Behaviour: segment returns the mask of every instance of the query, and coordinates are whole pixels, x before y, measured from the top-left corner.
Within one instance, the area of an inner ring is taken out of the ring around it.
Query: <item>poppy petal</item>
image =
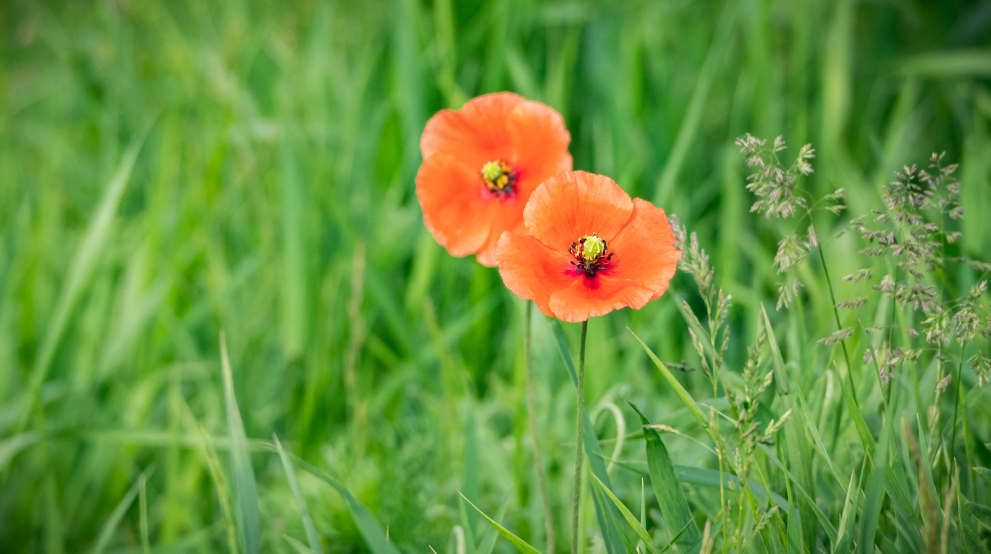
[[[571,137],[565,126],[563,118],[555,109],[541,103],[527,100],[516,104],[507,121],[508,136],[515,149],[511,157],[510,163],[520,174],[520,192],[527,196],[543,182],[554,175],[572,169],[572,158],[568,151],[568,147]]]
[[[634,206],[628,194],[610,178],[581,171],[571,171],[556,175],[543,183],[532,195],[524,211],[525,225],[531,234],[552,248],[567,251],[571,243],[587,234],[596,233],[608,242],[630,219]]]
[[[488,239],[494,214],[491,209],[491,199],[486,197],[477,172],[454,157],[445,153],[440,153],[426,159],[417,173],[417,196],[422,208],[425,224],[437,241],[455,256],[463,256],[476,252]]]
[[[567,272],[571,258],[565,253],[549,248],[540,241],[530,235],[511,233],[504,233],[498,242],[497,259],[500,274],[507,288],[522,298],[535,301],[539,310],[550,317],[556,317],[549,304],[552,293],[564,289],[581,278]]]
[[[507,121],[514,108],[525,100],[516,94],[503,92],[483,95],[470,100],[459,110],[441,110],[429,119],[421,137],[420,145],[423,158],[426,159],[440,152],[455,153],[468,165],[478,170],[487,162],[506,155],[505,150],[507,130]]]
[[[563,321],[574,322],[584,321],[591,317],[600,316],[623,307],[641,308],[651,299],[652,291],[638,282],[607,275],[598,275],[591,279],[577,278],[567,287],[551,294],[549,305],[555,316]]]
[[[495,198],[490,201],[491,219],[489,236],[479,249],[477,259],[481,263],[489,267],[497,266],[497,247],[501,236],[506,232],[517,233],[525,233],[522,217],[522,207],[526,202],[518,195],[507,198]]]
[[[610,251],[614,254],[615,264],[614,271],[616,276],[640,283],[652,292],[651,299],[659,297],[667,290],[669,282],[675,273],[681,253],[676,247],[676,241],[669,222],[664,211],[645,200],[638,198],[634,200],[633,215],[628,223],[609,244]]]

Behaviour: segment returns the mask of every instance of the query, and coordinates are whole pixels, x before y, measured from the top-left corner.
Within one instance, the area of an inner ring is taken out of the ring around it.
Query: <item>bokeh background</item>
[[[174,1],[6,2],[0,7],[0,551],[78,552],[93,547],[118,552],[214,552],[234,545],[232,490],[243,485],[231,470],[219,337],[224,332],[257,487],[263,552],[290,551],[306,536],[286,474],[270,443],[276,433],[287,450],[340,481],[374,514],[400,549],[447,551],[454,527],[467,521],[478,537],[490,530],[457,499],[459,489],[524,537],[543,530],[525,414],[521,336],[524,303],[504,289],[496,271],[446,254],[424,228],[414,192],[419,136],[429,115],[485,92],[510,90],[558,108],[570,129],[576,168],[612,175],[631,194],[648,198],[680,218],[711,254],[718,281],[735,299],[730,359],[739,364],[756,327],[759,308],[774,305],[777,277],[771,264],[778,228],[749,213],[744,168],[732,140],[746,131],[817,147],[816,172],[806,183],[819,194],[844,186],[853,216],[879,205],[879,188],[901,164],[925,161],[934,149],[961,163],[965,220],[961,252],[978,258],[991,253],[991,3],[841,0],[596,2],[408,0],[357,2]],[[639,427],[628,400],[659,421],[702,437],[625,328],[633,328],[664,360],[691,363],[689,338],[674,299],[694,295],[692,280],[679,275],[669,295],[637,312],[626,310],[591,322],[587,393],[605,449],[615,442],[617,420],[632,434]],[[537,404],[561,544],[565,544],[573,444],[573,392],[544,317],[536,317]],[[326,483],[297,468],[300,489],[328,552],[366,551],[346,500]],[[806,323],[829,330],[831,311],[818,273],[805,272]],[[824,251],[837,276],[857,267],[856,246],[840,237]],[[631,506],[639,505],[640,474],[614,468],[615,488]],[[690,465],[704,456],[693,442],[675,437],[669,446],[676,463]],[[619,458],[643,463],[642,441],[626,441]],[[783,348],[801,348],[799,334],[782,330]],[[706,387],[697,372],[681,375],[692,390]],[[849,215],[818,221],[822,229],[837,229]],[[809,376],[810,395],[825,383]]]

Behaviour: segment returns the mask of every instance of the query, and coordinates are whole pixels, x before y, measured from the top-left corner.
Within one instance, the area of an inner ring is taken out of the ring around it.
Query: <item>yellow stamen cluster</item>
[[[593,234],[582,237],[580,241],[583,246],[581,250],[581,254],[584,260],[590,262],[594,261],[604,254],[607,248],[606,243],[604,240],[593,233]]]
[[[569,263],[588,277],[595,277],[598,272],[608,270],[612,264],[613,254],[608,252],[607,242],[596,234],[592,233],[581,237],[577,242],[572,243],[569,250],[574,259]]]
[[[481,173],[486,185],[491,191],[500,193],[509,192],[516,179],[515,174],[505,162],[499,160],[497,161],[488,161],[482,168]]]

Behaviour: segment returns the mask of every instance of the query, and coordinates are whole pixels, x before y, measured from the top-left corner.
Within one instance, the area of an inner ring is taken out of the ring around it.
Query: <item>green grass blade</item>
[[[734,20],[735,4],[730,3],[725,6],[704,63],[698,78],[689,103],[685,111],[671,150],[667,157],[667,162],[655,189],[655,201],[660,205],[668,205],[671,196],[675,190],[674,186],[690,147],[694,141],[700,127],[713,80],[717,73],[725,51],[734,40],[735,32]]]
[[[607,550],[610,554],[623,552],[625,548],[618,530],[615,510],[602,503],[598,495],[592,495],[596,515]],[[583,435],[584,447],[590,471],[604,483],[611,487],[610,479],[604,461],[604,457],[586,408],[583,414],[584,431]],[[567,338],[562,324],[556,320],[553,330],[558,350],[570,375],[573,385],[577,386],[577,376],[574,363],[569,350]]]
[[[777,459],[768,451],[769,459],[783,470],[791,478],[802,502],[795,502],[801,525],[802,539],[805,544],[813,542],[815,534],[814,521],[819,519],[827,530],[834,525],[822,513],[814,501],[805,494],[805,490],[814,490],[815,480],[810,464],[806,463],[807,453],[813,449],[808,440],[808,434],[802,432],[801,421],[804,417],[804,407],[796,400],[797,394],[789,393],[784,384],[801,382],[798,376],[790,374],[786,366],[765,306],[761,303],[759,325],[763,326],[768,348],[772,356],[775,385],[782,388],[786,405],[793,415],[786,423],[780,433],[783,437],[782,444],[785,463],[778,463]],[[785,470],[786,464],[792,471]]]
[[[462,490],[473,496],[478,496],[480,489],[478,470],[479,466],[478,435],[474,414],[469,410],[466,415],[464,434],[464,463],[465,471]],[[477,533],[477,516],[466,511],[462,505],[463,524],[470,550],[475,548],[475,537]]]
[[[90,550],[90,554],[95,554],[104,551],[112,538],[114,532],[122,519],[144,485],[147,479],[150,470],[145,470],[138,478],[112,512],[107,520],[102,527],[93,546]]]
[[[232,373],[225,339],[222,333],[220,339],[221,360],[228,434],[231,445],[230,454],[234,493],[236,501],[236,518],[243,548],[246,554],[257,554],[260,550],[260,518],[257,487],[253,470],[251,464],[246,435],[234,392]]]
[[[132,141],[108,184],[71,263],[50,324],[46,326],[46,331],[32,369],[26,398],[28,404],[22,413],[18,428],[22,430],[33,413],[41,386],[47,376],[54,354],[63,334],[73,309],[83,292],[86,284],[110,236],[114,217],[146,135],[142,134]]]
[[[643,349],[662,375],[694,417],[697,423],[711,436],[711,432],[708,421],[697,405],[692,397],[666,366],[633,330],[628,328],[630,332]]]
[[[3,439],[0,443],[0,472],[4,471],[10,461],[22,450],[39,441],[41,437],[36,431],[28,431]]]
[[[962,50],[924,53],[906,58],[899,65],[899,72],[906,75],[916,75],[943,79],[973,77],[986,77],[991,76],[991,50],[973,49],[975,50]]]
[[[301,353],[307,333],[306,325],[307,293],[306,275],[304,261],[304,245],[303,226],[305,220],[303,206],[305,194],[299,178],[297,164],[291,149],[287,144],[281,148],[281,178],[283,270],[281,295],[282,341],[288,358],[296,357]]]
[[[492,554],[494,551],[496,543],[500,535],[497,528],[493,527],[486,528],[487,533],[484,533],[485,537],[481,541],[475,554]],[[506,509],[504,507],[496,515],[496,519],[500,520],[504,519]]]
[[[835,541],[836,533],[835,526],[818,505],[812,495],[806,489],[792,471],[774,455],[773,451],[765,445],[761,445],[769,461],[776,467],[788,478],[795,490],[799,493],[798,495],[820,523],[831,541]]]
[[[150,541],[150,536],[148,520],[147,495],[147,479],[140,481],[139,496],[139,531],[143,554],[148,554],[151,552]]]
[[[313,550],[306,545],[302,543],[298,540],[288,535],[283,535],[283,537],[293,548],[297,553],[302,554],[310,554],[314,552]]]
[[[399,554],[398,550],[389,540],[378,521],[368,508],[356,498],[339,482],[314,466],[292,455],[296,466],[308,472],[333,488],[344,498],[359,530],[367,545],[373,554]]]
[[[229,552],[237,552],[237,536],[236,523],[227,486],[217,453],[218,442],[222,440],[226,443],[225,447],[229,450],[231,444],[230,439],[211,438],[202,424],[197,420],[184,400],[180,400],[183,413],[190,421],[196,432],[196,437],[189,445],[197,447],[205,463],[207,471],[214,485],[222,517]]]
[[[292,464],[285,452],[277,435],[273,434],[273,440],[278,451],[279,456],[291,490],[300,511],[300,515],[310,548],[314,553],[321,554],[323,552],[320,540],[307,508],[305,498],[300,488],[293,469]]]
[[[847,494],[842,509],[838,526],[837,535],[833,552],[846,552],[850,551],[851,534],[847,530],[853,514],[854,500],[854,493],[856,486],[856,473],[852,472],[847,490]]]
[[[698,543],[700,536],[677,478],[668,452],[657,430],[648,427],[649,422],[644,414],[634,405],[630,404],[640,417],[644,430],[648,470],[652,485],[666,523],[669,525],[669,535],[674,536],[683,528],[687,527],[678,543],[687,548]]]
[[[858,552],[870,553],[874,551],[875,538],[877,534],[880,517],[886,494],[885,484],[889,477],[889,470],[887,457],[891,435],[893,434],[892,424],[893,418],[889,418],[882,433],[877,450],[877,455],[869,462],[870,472],[866,486],[859,524],[860,530],[860,535],[858,543]]]
[[[679,481],[689,484],[718,488],[720,484],[720,473],[715,470],[690,466],[674,465],[675,475]],[[746,488],[757,497],[761,499],[768,499],[786,513],[791,509],[787,500],[777,492],[769,491],[762,485],[753,480],[746,480]],[[743,488],[738,478],[734,475],[730,475],[723,473],[723,479],[724,485],[731,490],[739,490]]]
[[[612,491],[608,489],[602,481],[592,473],[591,475],[595,482],[620,513],[630,527],[637,535],[649,551],[657,553],[658,551],[653,542],[649,534],[637,518],[622,502]]]
[[[538,550],[500,524],[484,512],[459,491],[457,492],[461,497],[467,503],[485,519],[507,540],[520,552],[528,554],[539,554]]]

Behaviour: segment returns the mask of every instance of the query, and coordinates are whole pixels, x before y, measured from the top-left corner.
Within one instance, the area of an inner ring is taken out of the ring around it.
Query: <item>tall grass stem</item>
[[[843,328],[838,310],[834,287],[823,251],[823,247],[821,244],[816,248],[830,297],[831,305],[837,331]],[[847,370],[846,377],[849,388],[849,394],[853,404],[852,409],[859,411],[860,407],[856,394],[856,387],[852,376],[853,369],[845,339],[840,341],[839,340]],[[871,459],[872,453],[872,445],[861,435],[860,437],[867,457]],[[851,418],[856,424],[861,416],[858,412],[857,414],[851,414]],[[813,224],[813,231],[818,237],[818,233],[815,229]],[[834,435],[834,443],[836,439],[837,432]]]
[[[838,331],[843,328],[838,310],[834,288],[824,255],[822,245],[817,250],[826,282],[830,297],[832,310]],[[845,340],[841,340],[840,343],[847,368],[847,378],[851,391],[853,401],[855,406],[859,409],[859,403],[855,393],[856,389],[852,376],[853,367],[851,363]]]
[[[956,387],[951,429],[950,452],[950,457],[954,459],[955,449],[955,444],[957,432],[958,410],[962,398],[964,393],[962,382],[962,368],[964,361],[966,343],[961,340],[960,352],[956,374],[954,377]]]
[[[529,427],[533,442],[533,451],[538,483],[538,488],[544,513],[546,540],[546,549],[547,553],[553,553],[555,544],[553,517],[549,497],[547,479],[544,472],[545,468],[541,452],[534,405],[534,383],[532,359],[532,320],[533,302],[527,301],[525,315],[524,343],[526,374],[526,403]]]

